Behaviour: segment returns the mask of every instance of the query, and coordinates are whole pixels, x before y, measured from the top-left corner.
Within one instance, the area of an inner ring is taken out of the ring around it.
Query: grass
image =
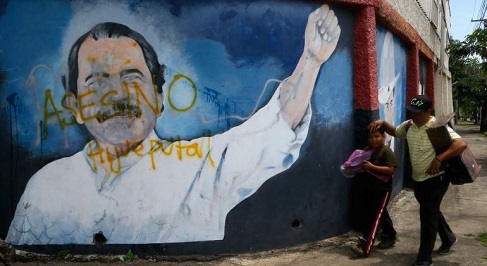
[[[56,255],[60,258],[62,259],[66,258],[66,256],[70,254],[70,251],[68,250],[63,250],[59,251]]]
[[[487,232],[485,231],[483,232],[478,234],[477,236],[477,240],[479,240],[484,247],[487,247]],[[487,260],[487,255],[483,257],[483,258]]]
[[[477,239],[481,242],[483,246],[487,247],[487,231],[485,231],[483,232],[478,234]]]
[[[134,259],[134,255],[132,251],[131,250],[130,248],[127,253],[123,256],[123,261],[128,262],[133,260]]]

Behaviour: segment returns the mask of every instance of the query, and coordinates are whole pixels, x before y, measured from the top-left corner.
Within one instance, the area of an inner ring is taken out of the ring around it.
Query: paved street
[[[230,258],[220,264],[223,265],[251,265],[255,264],[262,265],[411,265],[415,260],[419,244],[419,207],[414,197],[412,190],[403,190],[390,205],[390,212],[398,234],[399,240],[394,248],[387,250],[373,250],[369,258],[357,258],[350,249],[351,242],[354,238],[353,234],[323,241],[321,249],[318,245],[313,245],[309,251],[285,252],[278,256],[255,258]],[[487,265],[487,247],[482,246],[476,238],[479,233],[487,231],[487,138],[478,133],[478,127],[469,125],[458,125],[455,130],[468,142],[470,148],[476,156],[478,163],[484,166],[479,177],[474,183],[461,186],[450,186],[448,191],[442,203],[442,210],[453,231],[457,234],[458,241],[452,248],[452,252],[447,255],[433,257],[434,265],[438,266],[447,265]],[[335,241],[336,245],[330,247],[329,243]],[[438,237],[436,248],[441,244]]]
[[[262,265],[411,265],[415,260],[419,244],[419,207],[414,197],[412,190],[403,190],[390,204],[390,212],[398,234],[399,240],[394,248],[386,250],[378,250],[374,249],[369,258],[357,258],[349,248],[354,238],[352,234],[322,241],[322,247],[318,244],[310,247],[309,251],[285,252],[278,256],[274,256],[248,259],[230,258],[220,264],[223,265],[251,265],[255,264]],[[458,125],[455,129],[468,143],[470,148],[476,156],[478,163],[484,166],[479,177],[474,183],[461,186],[450,186],[448,191],[442,203],[442,210],[453,231],[457,234],[458,241],[452,248],[452,252],[447,255],[433,257],[434,265],[438,266],[447,265],[487,265],[487,247],[482,246],[476,238],[479,233],[487,231],[487,138],[478,133],[478,127],[470,125]],[[441,244],[438,237],[436,248]],[[328,245],[335,241],[335,246]]]

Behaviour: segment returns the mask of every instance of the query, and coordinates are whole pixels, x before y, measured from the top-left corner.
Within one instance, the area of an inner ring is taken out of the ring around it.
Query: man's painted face
[[[153,83],[152,77],[144,58],[142,50],[134,40],[126,37],[121,37],[116,39],[106,38],[95,40],[89,36],[80,47],[78,58],[79,73],[77,83],[78,87],[77,104],[77,113],[76,117],[79,123],[84,123],[91,134],[100,142],[117,146],[126,145],[132,146],[146,138],[154,128],[156,120],[160,113],[162,102],[162,94],[158,93]]]

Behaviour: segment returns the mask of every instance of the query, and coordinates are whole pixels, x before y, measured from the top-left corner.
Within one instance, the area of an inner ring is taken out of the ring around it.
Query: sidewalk
[[[404,190],[390,203],[389,210],[397,231],[399,239],[394,248],[386,250],[373,249],[369,258],[359,258],[349,249],[356,239],[355,234],[351,233],[288,249],[232,256],[214,257],[173,258],[172,262],[151,260],[136,259],[130,262],[121,262],[121,256],[94,259],[98,261],[81,262],[57,261],[50,261],[46,264],[55,265],[104,265],[107,261],[112,265],[253,265],[386,265],[411,265],[415,260],[419,244],[419,212],[418,205],[411,190]],[[481,174],[474,183],[461,186],[450,186],[442,204],[442,211],[458,239],[450,254],[441,256],[433,255],[434,266],[451,265],[487,265],[487,247],[482,246],[476,238],[479,233],[487,231],[487,138],[478,133],[478,127],[467,125],[458,125],[455,130],[468,142],[470,148],[476,156],[478,163],[483,165]],[[45,263],[37,261],[38,262],[15,262],[10,265],[37,265]],[[71,256],[71,260],[87,261],[86,258],[75,257]],[[441,244],[438,238],[435,250]]]
[[[340,265],[410,265],[415,261],[417,251],[419,247],[419,207],[414,197],[413,190],[404,190],[391,202],[389,209],[397,231],[399,240],[394,248],[386,250],[373,249],[369,258],[357,258],[349,248],[355,238],[350,234],[322,241],[322,249],[318,245],[305,252],[299,250],[265,258],[230,258],[219,265]],[[450,186],[442,203],[442,211],[452,229],[458,238],[458,242],[453,246],[450,254],[441,256],[433,255],[434,266],[451,265],[487,265],[487,247],[482,246],[476,238],[479,233],[487,231],[487,138],[478,133],[478,126],[464,125],[459,125],[454,129],[464,138],[475,155],[478,163],[483,165],[482,172],[474,183],[461,186]],[[435,249],[442,245],[438,237]],[[335,246],[328,246],[335,241]]]

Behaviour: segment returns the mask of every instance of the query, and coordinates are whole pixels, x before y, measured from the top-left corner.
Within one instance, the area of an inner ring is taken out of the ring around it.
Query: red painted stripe
[[[375,9],[371,6],[367,6],[358,11],[354,32],[354,104],[355,109],[372,110],[379,108],[378,97],[378,84],[377,61],[376,38],[376,32]]]

